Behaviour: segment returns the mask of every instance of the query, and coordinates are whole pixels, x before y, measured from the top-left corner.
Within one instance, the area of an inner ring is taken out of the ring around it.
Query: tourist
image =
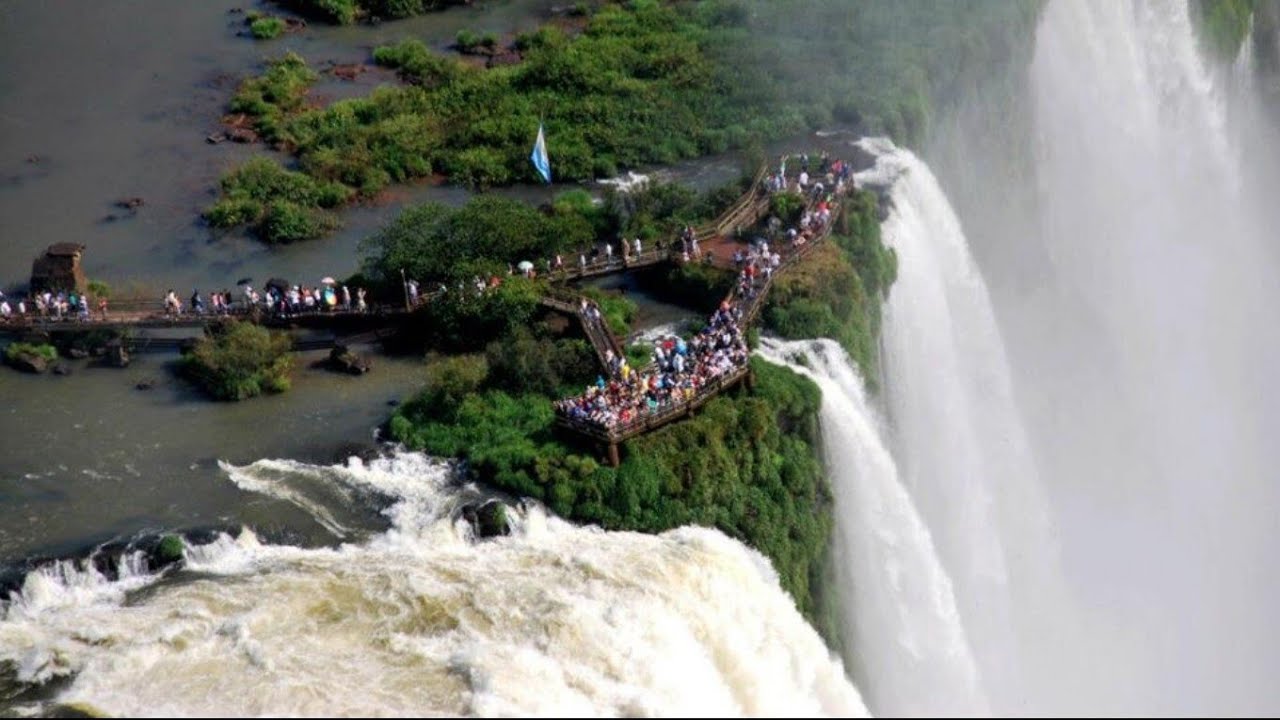
[[[104,321],[108,321],[108,301],[106,297],[100,297],[98,303],[98,308],[101,319]]]
[[[362,286],[357,289],[357,312],[362,313],[367,312],[366,291]]]
[[[349,312],[352,308],[352,297],[347,285],[342,285],[341,289],[342,299],[342,306],[344,310]]]

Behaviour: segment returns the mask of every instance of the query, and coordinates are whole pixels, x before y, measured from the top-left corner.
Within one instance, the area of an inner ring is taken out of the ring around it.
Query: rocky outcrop
[[[483,539],[511,535],[511,527],[506,515],[506,505],[496,500],[489,500],[481,505],[471,504],[465,505],[462,509],[462,516],[472,527],[477,538]]]
[[[372,367],[371,361],[366,357],[352,351],[344,345],[335,345],[328,358],[328,367],[337,372],[343,372],[348,374],[359,375],[369,372]]]
[[[43,356],[32,352],[20,352],[5,354],[5,361],[12,367],[20,371],[36,374],[45,373],[49,368],[50,361]]]
[[[178,535],[167,535],[162,538],[149,551],[148,558],[153,568],[161,568],[181,562],[184,558],[184,542]]]

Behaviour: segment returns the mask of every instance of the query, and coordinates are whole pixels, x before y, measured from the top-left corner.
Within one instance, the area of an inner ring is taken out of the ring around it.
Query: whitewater
[[[327,549],[265,544],[248,530],[187,548],[185,568],[162,577],[148,573],[140,555],[123,555],[117,577],[109,579],[86,563],[63,562],[34,571],[4,605],[0,631],[0,665],[9,664],[22,684],[68,678],[51,703],[104,715],[684,715],[868,715],[842,664],[801,617],[765,557],[711,529],[683,528],[656,536],[573,526],[532,505],[512,509],[513,535],[477,543],[465,521],[452,519],[462,497],[448,464],[403,451],[382,459],[327,467],[272,460],[223,469],[240,486],[296,502],[312,488],[333,484],[360,496],[372,492],[395,500],[385,510],[391,529]]]

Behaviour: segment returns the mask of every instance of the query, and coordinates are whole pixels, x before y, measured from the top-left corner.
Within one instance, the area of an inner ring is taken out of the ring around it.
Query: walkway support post
[[[607,454],[607,458],[612,468],[617,468],[620,464],[620,460],[617,442],[610,441],[608,445]]]

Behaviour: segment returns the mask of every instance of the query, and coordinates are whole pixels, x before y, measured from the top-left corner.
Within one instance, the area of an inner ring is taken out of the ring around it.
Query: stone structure
[[[85,246],[77,243],[64,242],[49,246],[43,255],[34,260],[30,282],[31,292],[71,290],[83,293],[87,288],[87,279],[81,267],[81,259]]]

